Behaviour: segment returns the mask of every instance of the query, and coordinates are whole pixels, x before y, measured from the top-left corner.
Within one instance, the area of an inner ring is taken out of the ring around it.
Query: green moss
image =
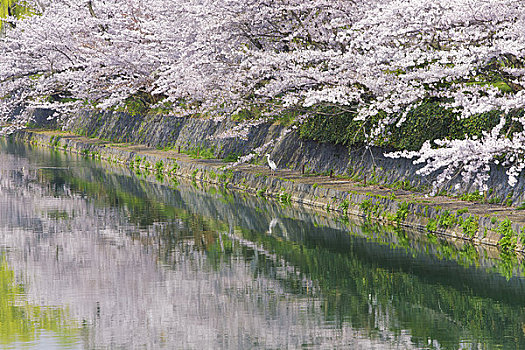
[[[152,95],[151,93],[143,91],[139,91],[125,99],[122,105],[113,107],[113,110],[119,112],[123,112],[132,116],[154,114],[167,114],[171,112],[173,106],[172,102],[164,101],[165,96],[161,95]]]
[[[164,101],[160,103],[157,103],[156,107],[151,108],[149,112],[150,114],[165,115],[166,115],[172,112],[174,106],[173,102],[169,101]]]
[[[224,158],[223,159],[224,162],[237,162],[239,159],[241,155],[237,153],[233,152],[231,152]]]
[[[394,124],[388,126],[386,132],[389,136],[374,140],[377,145],[397,149],[418,150],[426,140],[447,139],[463,139],[467,136],[481,136],[483,131],[491,130],[498,122],[502,113],[498,111],[493,111],[465,118],[458,118],[458,113],[444,107],[444,102],[434,98],[425,100],[418,106],[409,111],[404,122],[398,127]],[[309,119],[301,125],[300,130],[301,137],[322,142],[328,142],[352,147],[361,146],[367,143],[367,136],[380,120],[388,116],[381,112],[377,115],[364,121],[355,121],[352,113],[335,113],[327,107],[321,113],[332,113],[328,119],[324,114],[319,114]],[[509,117],[509,121],[505,126],[503,132],[512,131],[519,127],[517,123],[513,123]],[[398,114],[389,117],[400,118]]]
[[[212,147],[206,148],[198,146],[197,147],[193,147],[182,149],[181,148],[181,153],[182,153],[186,154],[192,158],[197,159],[215,159],[215,152],[216,150],[214,146]]]

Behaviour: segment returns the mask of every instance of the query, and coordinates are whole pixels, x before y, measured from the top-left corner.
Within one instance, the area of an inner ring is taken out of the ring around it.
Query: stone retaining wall
[[[277,140],[285,127],[279,124],[261,124],[252,128],[246,140],[238,138],[221,138],[221,135],[237,126],[237,122],[229,120],[219,122],[209,119],[153,115],[145,116],[117,113],[84,111],[77,116],[67,129],[80,135],[118,142],[128,142],[147,145],[155,148],[176,147],[189,148],[196,147],[213,149],[217,158],[223,158],[231,154],[244,155],[272,140]],[[358,181],[392,185],[399,188],[423,190],[428,189],[434,178],[421,176],[416,173],[420,167],[405,159],[392,159],[384,156],[386,150],[378,148],[360,149],[349,150],[342,146],[303,140],[296,131],[286,135],[269,150],[278,167],[299,170],[304,167],[308,173],[327,173],[331,171],[337,175],[344,175]],[[488,184],[491,190],[486,194],[486,200],[491,203],[517,206],[525,202],[525,176],[521,176],[516,186],[508,187],[506,170],[500,166],[493,165],[491,169],[491,177]],[[450,194],[460,194],[454,187],[460,180],[459,176],[456,181],[451,181],[444,189]],[[470,184],[461,183],[461,193],[470,193],[477,190]]]

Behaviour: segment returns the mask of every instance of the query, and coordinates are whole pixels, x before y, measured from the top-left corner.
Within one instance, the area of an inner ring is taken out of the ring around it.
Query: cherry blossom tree
[[[435,191],[459,173],[484,191],[491,162],[508,167],[509,184],[513,185],[525,165],[524,138],[525,120],[520,112],[525,104],[525,4],[512,0],[339,0],[272,0],[160,0],[98,1],[49,0],[25,2],[35,15],[19,18],[10,15],[4,21],[10,24],[0,42],[0,92],[3,121],[19,127],[27,123],[28,113],[13,114],[14,110],[28,111],[31,106],[55,109],[64,124],[80,109],[95,108],[108,110],[128,107],[138,98],[152,108],[160,108],[173,114],[198,113],[218,119],[247,110],[253,118],[246,127],[290,111],[299,123],[314,115],[330,118],[337,113],[351,114],[356,121],[368,122],[365,139],[370,146],[389,138],[389,133],[403,125],[409,112],[425,101],[431,100],[456,113],[458,118],[467,118],[491,111],[499,111],[499,120],[481,135],[451,140],[428,140],[418,152],[399,150],[389,156],[414,158],[416,163],[423,164],[420,173],[426,176],[438,171]],[[231,136],[247,133],[240,127]]]

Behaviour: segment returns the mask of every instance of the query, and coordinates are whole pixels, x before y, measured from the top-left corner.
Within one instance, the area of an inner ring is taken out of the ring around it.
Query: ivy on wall
[[[500,111],[492,111],[460,119],[460,114],[442,106],[439,101],[428,99],[418,106],[409,111],[404,122],[397,126],[395,122],[387,127],[387,131],[379,138],[371,140],[378,146],[396,149],[418,150],[426,140],[449,139],[462,139],[466,136],[481,136],[483,131],[489,131],[500,121]],[[355,121],[353,113],[335,115],[328,118],[321,115],[309,119],[301,126],[300,131],[302,137],[320,142],[329,142],[350,147],[358,147],[366,144],[378,122],[381,118],[371,118],[365,121]],[[518,126],[510,118],[504,128],[504,132],[511,133],[517,131]],[[517,114],[523,114],[522,110]],[[392,117],[399,119],[397,115]]]

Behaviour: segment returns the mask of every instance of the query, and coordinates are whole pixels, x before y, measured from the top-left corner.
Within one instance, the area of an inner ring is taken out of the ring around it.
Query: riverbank
[[[525,227],[525,215],[517,208],[463,201],[448,197],[428,197],[420,193],[390,188],[380,185],[364,185],[346,178],[304,174],[299,171],[279,168],[274,174],[265,166],[246,164],[233,167],[219,159],[201,159],[180,153],[178,149],[159,150],[148,146],[125,143],[117,143],[56,131],[20,131],[12,137],[40,147],[46,147],[82,155],[124,165],[137,171],[154,174],[164,182],[176,182],[178,178],[185,178],[193,181],[213,184],[262,196],[273,198],[284,203],[299,203],[331,212],[338,212],[344,221],[349,215],[384,224],[414,228],[425,234],[444,236],[451,240],[463,240],[482,245],[499,246],[506,250],[525,251],[520,235]]]

